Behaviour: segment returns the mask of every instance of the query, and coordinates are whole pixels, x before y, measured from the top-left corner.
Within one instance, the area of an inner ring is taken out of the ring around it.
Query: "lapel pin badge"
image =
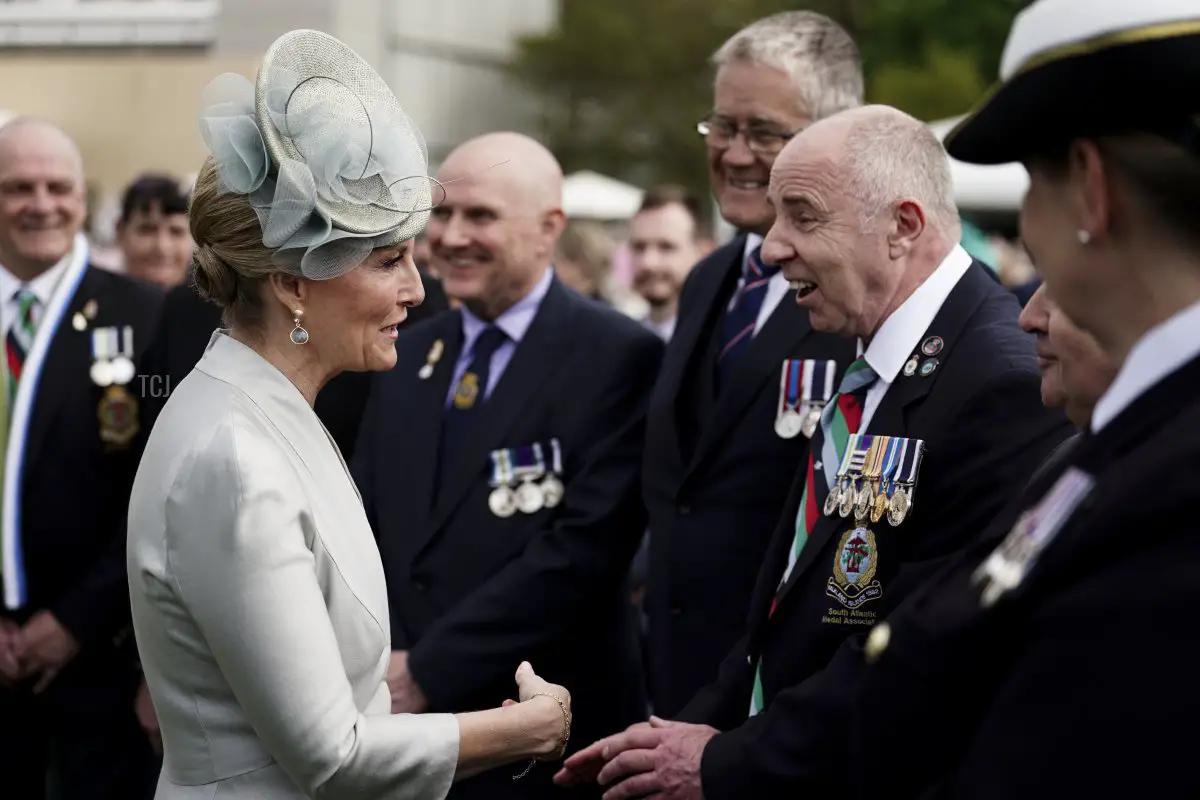
[[[419,377],[423,380],[430,378],[433,372],[435,366],[440,360],[444,351],[444,344],[442,339],[437,339],[431,347],[427,355],[426,362],[419,371]]]
[[[94,320],[98,310],[98,303],[93,299],[89,299],[82,308],[81,311],[75,313],[72,318],[72,325],[75,330],[80,332],[85,331],[90,321]]]
[[[919,372],[922,377],[927,377],[935,371],[939,363],[937,359],[932,359],[932,358],[922,363],[920,366]]]
[[[942,350],[944,346],[944,340],[939,336],[930,336],[924,340],[921,346],[921,352],[928,357],[932,357],[938,355]]]
[[[918,368],[919,361],[918,356],[914,354],[906,363],[903,369],[903,373],[905,377],[910,377],[914,375]]]

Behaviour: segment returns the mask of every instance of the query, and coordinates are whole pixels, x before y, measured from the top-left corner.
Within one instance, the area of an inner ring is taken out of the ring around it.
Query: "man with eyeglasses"
[[[752,24],[729,39],[712,57],[716,70],[714,111],[697,126],[707,143],[710,182],[722,215],[740,234],[696,265],[682,290],[676,327],[665,356],[648,417],[643,476],[643,495],[649,511],[650,567],[645,607],[649,617],[649,682],[655,714],[672,717],[702,688],[715,680],[719,664],[743,634],[755,578],[792,480],[807,455],[812,416],[828,396],[826,374],[839,375],[855,357],[852,341],[812,331],[806,312],[784,298],[792,295],[782,273],[761,260],[760,246],[776,217],[766,195],[771,166],[784,144],[813,121],[862,103],[863,83],[858,47],[844,30],[825,16],[804,11],[776,14]]]

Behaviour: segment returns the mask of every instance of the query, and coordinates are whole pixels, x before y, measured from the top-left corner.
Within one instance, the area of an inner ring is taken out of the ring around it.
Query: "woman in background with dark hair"
[[[168,288],[174,287],[186,280],[192,256],[193,245],[188,225],[186,192],[180,180],[167,175],[149,174],[140,177],[128,186],[122,196],[120,217],[116,226],[116,240],[122,254],[124,271],[132,277]]]

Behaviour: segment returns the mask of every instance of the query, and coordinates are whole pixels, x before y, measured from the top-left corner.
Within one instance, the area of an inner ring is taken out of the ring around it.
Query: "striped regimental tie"
[[[817,502],[819,480],[826,490],[834,484],[836,473],[852,435],[858,432],[862,417],[866,393],[879,377],[861,356],[846,369],[837,393],[825,407],[821,417],[820,462],[823,468],[818,476],[813,453],[819,443],[814,437],[807,461],[805,483],[795,527],[795,536],[789,552],[787,565],[770,608],[769,615],[773,615],[777,607],[780,593],[788,581],[805,544],[821,515]],[[760,713],[764,709],[761,660],[756,667],[751,702],[750,717]]]

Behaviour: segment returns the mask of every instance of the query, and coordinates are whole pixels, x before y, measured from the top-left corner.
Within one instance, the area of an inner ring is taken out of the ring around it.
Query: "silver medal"
[[[94,384],[101,387],[107,387],[113,384],[114,380],[112,363],[106,360],[95,360],[91,366],[89,372],[91,378]]]
[[[526,481],[517,488],[515,495],[516,505],[519,510],[526,514],[534,514],[544,506],[544,498],[541,488],[532,481]]]
[[[124,385],[129,383],[135,376],[135,368],[132,360],[123,355],[118,355],[111,363],[111,376],[112,382],[118,385]]]
[[[490,493],[488,502],[490,509],[495,516],[503,518],[512,516],[516,510],[516,501],[512,489],[507,486],[498,486]]]
[[[555,475],[549,475],[543,481],[541,485],[541,491],[543,495],[543,503],[546,508],[554,508],[560,503],[565,493],[563,484]]]
[[[776,433],[782,438],[789,439],[794,438],[801,433],[804,423],[804,419],[799,412],[789,409],[782,412],[777,419],[775,426]]]
[[[821,408],[815,405],[809,409],[807,414],[804,416],[801,430],[805,437],[811,439],[815,433],[819,425],[821,417]]]

